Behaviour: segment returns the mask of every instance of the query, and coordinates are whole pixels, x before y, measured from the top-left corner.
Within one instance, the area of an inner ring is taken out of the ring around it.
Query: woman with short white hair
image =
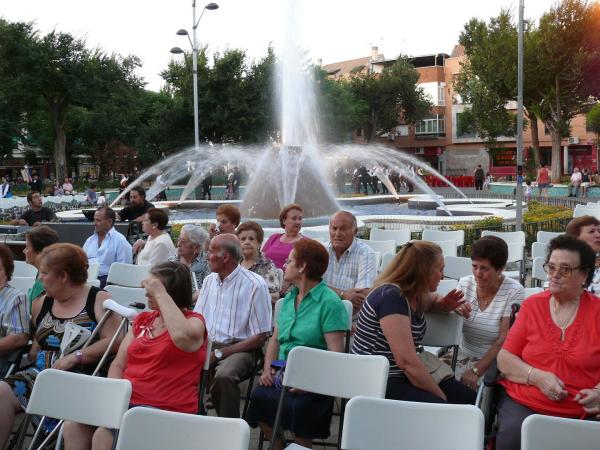
[[[193,302],[197,299],[201,287],[205,278],[211,271],[208,265],[206,248],[206,243],[209,238],[208,232],[198,225],[192,224],[187,224],[182,227],[177,244],[177,254],[171,257],[169,261],[176,261],[180,262],[188,267],[192,275]]]

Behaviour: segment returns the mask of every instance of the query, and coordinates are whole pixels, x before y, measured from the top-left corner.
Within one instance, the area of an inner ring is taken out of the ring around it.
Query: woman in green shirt
[[[26,245],[23,252],[27,263],[39,269],[38,257],[46,247],[59,242],[59,236],[53,229],[47,226],[38,226],[32,228],[25,233]],[[37,276],[32,288],[26,293],[30,308],[34,299],[38,298],[42,294],[44,293],[44,288],[42,283]]]
[[[296,242],[285,264],[285,280],[296,286],[284,297],[275,325],[273,335],[268,343],[263,370],[259,385],[252,394],[248,417],[248,421],[252,426],[260,425],[264,432],[270,439],[281,392],[281,386],[276,368],[284,365],[290,350],[297,346],[303,346],[339,352],[343,351],[343,340],[348,321],[347,312],[338,295],[328,287],[322,278],[327,269],[329,258],[326,248],[317,241],[307,239]],[[297,444],[311,448],[313,439],[323,439],[329,437],[333,403],[333,398],[305,392],[292,391],[294,395],[287,395],[282,414],[282,429],[292,431]],[[277,448],[282,448],[283,443],[279,442]]]

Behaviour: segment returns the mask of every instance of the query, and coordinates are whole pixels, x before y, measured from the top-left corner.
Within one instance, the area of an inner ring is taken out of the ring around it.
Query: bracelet
[[[527,385],[530,385],[530,377],[531,373],[534,368],[535,367],[531,366],[530,367],[527,373],[526,382]]]
[[[343,301],[344,291],[341,291],[340,295],[340,299],[342,299]]]

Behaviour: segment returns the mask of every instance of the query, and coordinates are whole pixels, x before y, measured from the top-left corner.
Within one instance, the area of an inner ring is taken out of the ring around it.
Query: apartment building
[[[461,128],[461,114],[470,106],[463,103],[459,95],[454,91],[453,83],[460,71],[460,63],[466,59],[463,48],[457,44],[450,55],[442,53],[417,56],[410,59],[420,76],[419,85],[430,98],[433,107],[429,116],[414,126],[399,124],[379,139],[407,153],[416,155],[444,174],[455,175],[471,174],[479,164],[497,177],[514,175],[516,171],[516,138],[502,137],[498,139],[499,146],[490,154],[481,139]],[[586,126],[585,115],[575,117],[571,123],[571,137],[562,141],[561,166],[562,173],[567,174],[575,167],[586,167],[593,171],[598,170],[598,152],[595,143],[596,136]],[[353,71],[371,70],[380,73],[384,67],[394,64],[395,59],[386,59],[373,45],[370,56],[321,66],[333,78],[349,77]],[[543,163],[551,163],[551,135],[540,121],[538,125],[541,157]],[[524,136],[525,159],[529,157],[527,149],[531,146],[530,132],[526,129]],[[516,111],[516,102],[512,102],[507,105],[508,109]],[[361,133],[355,133],[355,141],[362,141]]]

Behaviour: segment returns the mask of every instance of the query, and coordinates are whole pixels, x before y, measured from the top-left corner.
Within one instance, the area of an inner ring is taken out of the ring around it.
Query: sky
[[[485,20],[497,15],[502,8],[509,9],[517,17],[518,0],[369,0],[298,0],[299,8],[295,14],[300,28],[299,39],[313,61],[321,59],[323,64],[369,56],[371,46],[376,45],[386,58],[394,58],[400,53],[412,56],[437,53],[451,53],[466,22],[473,17]],[[38,29],[44,34],[54,29],[86,38],[89,47],[98,47],[108,53],[133,54],[141,58],[143,66],[137,72],[146,80],[148,89],[159,90],[164,83],[159,74],[174,56],[170,52],[171,47],[178,46],[187,51],[191,47],[186,37],[174,34],[182,28],[192,31],[192,0],[0,0],[0,17],[10,21],[33,21]],[[244,49],[250,58],[259,59],[266,55],[267,47],[272,44],[277,55],[282,35],[288,27],[282,17],[282,6],[286,0],[217,0],[220,9],[205,12],[198,27],[198,40],[201,45],[208,45],[209,53],[222,52],[231,49]],[[525,0],[525,18],[536,20],[553,5],[553,0]],[[198,15],[206,3],[200,0],[197,4]]]

